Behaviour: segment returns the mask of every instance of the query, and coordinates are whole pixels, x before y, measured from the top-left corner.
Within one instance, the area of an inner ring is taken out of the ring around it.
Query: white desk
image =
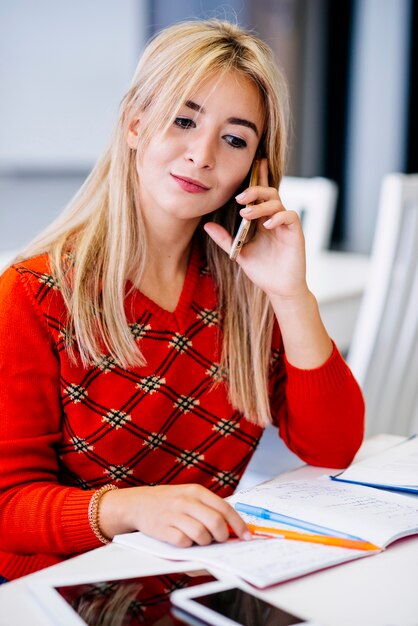
[[[278,585],[260,594],[271,602],[300,616],[317,620],[323,626],[416,626],[418,622],[418,535],[397,541],[380,554],[341,565]],[[129,577],[178,569],[186,569],[191,565],[184,563],[173,567],[173,563],[136,551],[131,551],[117,545],[110,544],[22,579],[0,586],[0,626],[46,626],[49,622],[28,591],[26,582],[45,578],[64,583],[76,576],[80,581],[113,579],[118,577],[114,573],[123,571],[125,577]],[[380,436],[367,442],[357,458],[396,442],[401,438],[394,436]],[[291,479],[313,477],[322,473],[325,469],[306,466],[291,472]],[[282,476],[283,481],[289,478],[289,473]]]
[[[353,332],[360,304],[367,283],[370,261],[370,257],[365,255],[334,251],[324,251],[316,255],[307,258],[307,279],[309,287],[317,298],[322,318],[330,335],[335,341],[340,350],[345,354],[348,350]]]

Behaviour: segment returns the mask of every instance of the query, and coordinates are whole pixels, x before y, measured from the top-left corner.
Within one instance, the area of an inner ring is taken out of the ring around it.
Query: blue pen
[[[315,533],[324,535],[359,540],[360,538],[355,536],[339,532],[337,532],[333,529],[306,522],[302,520],[274,512],[264,508],[238,502],[234,505],[236,510],[253,516],[259,518],[281,523]]]

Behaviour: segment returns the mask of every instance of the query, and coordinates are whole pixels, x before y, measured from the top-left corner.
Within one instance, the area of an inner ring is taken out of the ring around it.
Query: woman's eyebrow
[[[187,107],[198,112],[204,113],[205,112],[203,108],[198,104],[190,100],[189,100],[185,102],[186,107]]]
[[[252,129],[255,133],[258,138],[259,134],[259,133],[256,125],[252,122],[248,120],[234,117],[230,117],[232,118],[228,118],[227,122],[233,124],[241,125]]]
[[[236,117],[231,117],[227,119],[227,123],[239,125],[247,127],[251,129],[255,132],[256,136],[259,137],[259,133],[256,124],[248,120]],[[205,113],[205,109],[198,104],[188,99],[185,104],[188,108],[201,113]]]

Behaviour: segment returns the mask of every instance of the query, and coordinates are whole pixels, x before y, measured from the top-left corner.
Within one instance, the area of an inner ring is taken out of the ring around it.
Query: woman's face
[[[142,213],[149,219],[161,217],[195,221],[224,205],[237,191],[251,167],[263,129],[264,117],[261,98],[257,87],[248,79],[232,72],[220,78],[215,76],[204,83],[187,102],[182,104],[171,127],[164,133],[154,136],[143,152],[137,167],[139,182],[139,200]],[[140,141],[141,127],[147,124],[149,112],[144,112],[136,123],[131,124],[128,139],[129,146],[135,149]]]

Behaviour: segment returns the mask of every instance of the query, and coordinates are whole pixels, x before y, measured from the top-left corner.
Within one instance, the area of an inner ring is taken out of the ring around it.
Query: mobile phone
[[[248,237],[250,229],[252,222],[243,217],[242,219],[232,245],[229,256],[231,260],[236,260],[240,252]],[[254,186],[258,184],[259,167],[260,163],[259,159],[255,159],[252,166],[250,176],[249,187]]]
[[[302,624],[306,626],[319,626],[313,622],[305,620],[273,605],[250,592],[227,582],[227,583],[219,581],[211,583],[204,584],[191,588],[174,591],[171,595],[171,601],[174,607],[182,611],[178,615],[187,622],[187,615],[191,615],[190,624],[196,624],[195,618],[215,626],[286,626]]]

